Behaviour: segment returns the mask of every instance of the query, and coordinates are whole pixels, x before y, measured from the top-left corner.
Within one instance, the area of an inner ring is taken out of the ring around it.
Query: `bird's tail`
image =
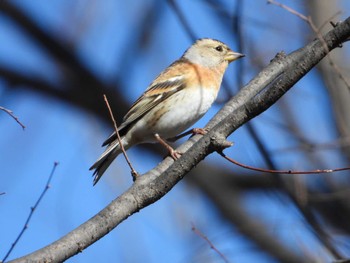
[[[122,152],[118,140],[115,140],[110,144],[96,162],[91,166],[89,170],[91,170],[95,169],[94,173],[93,174],[94,177],[93,184],[94,185],[98,182],[106,170],[117,156]]]

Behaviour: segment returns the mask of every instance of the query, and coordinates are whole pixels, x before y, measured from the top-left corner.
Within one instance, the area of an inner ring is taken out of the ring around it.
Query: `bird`
[[[160,73],[139,98],[134,103],[124,117],[122,124],[117,128],[124,148],[126,150],[135,145],[143,143],[153,143],[158,142],[165,146],[173,159],[177,159],[181,155],[167,143],[167,139],[173,138],[190,127],[202,117],[209,109],[215,100],[218,94],[225,71],[230,63],[245,56],[243,54],[233,51],[225,44],[219,40],[208,38],[203,38],[197,40],[185,51],[181,57]],[[107,146],[103,153],[99,158],[89,169],[94,170],[93,177],[94,175],[93,185],[96,184],[113,161],[122,151],[116,132],[114,132],[101,146]]]

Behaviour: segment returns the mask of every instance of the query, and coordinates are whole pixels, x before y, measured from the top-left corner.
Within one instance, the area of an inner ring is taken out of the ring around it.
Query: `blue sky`
[[[29,227],[11,255],[11,259],[27,254],[56,240],[93,216],[132,184],[128,168],[123,158],[118,158],[96,186],[92,187],[91,173],[88,169],[103,150],[100,145],[112,130],[110,126],[92,115],[63,102],[23,89],[14,89],[0,78],[0,105],[14,111],[27,128],[23,131],[19,125],[5,113],[0,112],[2,133],[0,137],[2,173],[0,191],[7,193],[0,196],[0,259],[5,254],[20,231],[28,214],[44,187],[54,162],[59,162],[50,188],[32,219]],[[131,103],[138,97],[157,74],[184,52],[192,42],[184,31],[175,14],[165,2],[159,2],[160,21],[153,30],[148,49],[133,56],[133,33],[137,28],[137,19],[154,1],[77,1],[73,4],[67,0],[39,1],[11,1],[35,20],[48,32],[65,41],[73,43],[75,52],[94,74],[108,83],[113,83],[116,74],[128,70],[121,80],[125,88],[123,95]],[[208,197],[197,188],[181,181],[167,196],[131,217],[102,239],[67,262],[77,262],[113,262],[223,262],[206,242],[191,231],[192,223],[200,230],[233,262],[274,262],[271,258],[258,251],[229,224],[224,219]],[[281,50],[291,52],[303,45],[304,35],[300,36],[299,29],[308,34],[305,23],[285,11],[260,0],[247,0],[244,8],[243,33],[247,41],[244,83],[256,74],[256,69],[250,65],[257,53],[265,65]],[[243,202],[248,212],[275,226],[270,231],[283,240],[293,249],[302,251],[304,246],[310,251],[319,252],[320,259],[328,256],[310,232],[296,209],[261,192],[260,195],[246,195]],[[279,103],[294,103],[293,114],[300,117],[300,127],[316,142],[326,142],[336,139],[336,130],[329,125],[333,117],[330,111],[330,101],[315,72],[311,72],[292,89]],[[30,76],[41,76],[54,83],[60,75],[57,65],[30,39],[0,12],[0,63]],[[253,122],[281,169],[316,169],[301,155],[291,152],[282,155],[277,152],[298,145],[274,122],[283,123],[278,106],[273,106],[270,110],[257,118]],[[212,7],[201,1],[177,1],[197,36],[218,38],[236,50],[235,38],[215,16],[208,15]],[[228,138],[236,144],[225,152],[236,160],[255,166],[262,166],[263,160],[244,126]],[[128,152],[137,170],[142,174],[157,165],[161,160],[159,156],[147,154],[137,147]],[[320,152],[320,157],[332,168],[344,165],[344,160],[334,152]],[[204,161],[233,169],[240,170],[214,154]],[[218,103],[194,126],[201,127],[222,107]],[[235,83],[236,65],[231,65],[225,77],[232,87]],[[303,12],[304,8],[302,1],[283,1],[289,5]],[[235,7],[235,1],[222,1],[229,12]],[[316,128],[318,137],[313,136]],[[73,20],[80,23],[70,24]]]

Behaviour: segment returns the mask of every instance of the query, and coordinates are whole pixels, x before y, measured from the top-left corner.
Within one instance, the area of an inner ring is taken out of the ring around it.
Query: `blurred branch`
[[[49,34],[39,27],[39,25],[10,1],[0,1],[0,11],[9,17],[14,22],[19,26],[21,30],[26,33],[28,37],[29,37],[38,43],[53,57],[58,61],[72,68],[74,68],[74,72],[79,75],[88,82],[95,86],[103,86],[103,84],[86,68],[84,64],[82,64],[74,53],[63,42]]]
[[[127,104],[120,95],[116,95],[116,87],[118,87],[118,82],[115,78],[112,85],[106,84],[95,76],[79,59],[71,50],[69,45],[65,43],[46,32],[31,18],[9,1],[0,1],[0,12],[12,19],[27,36],[46,50],[47,54],[51,56],[58,64],[60,68],[59,72],[62,77],[56,87],[47,81],[33,76],[27,76],[17,71],[12,70],[0,65],[0,77],[11,83],[13,88],[30,88],[35,91],[39,91],[60,99],[70,102],[74,105],[95,113],[98,112],[106,112],[102,95],[105,94],[109,96],[111,105],[118,105],[116,108],[116,116],[123,116],[122,109],[127,108]],[[108,121],[108,115],[104,114],[103,117]],[[99,101],[95,98],[101,98]]]
[[[229,263],[229,261],[221,251],[215,247],[215,246],[206,235],[205,235],[197,228],[196,227],[193,223],[191,223],[191,227],[192,231],[208,243],[211,249],[212,249],[222,258],[225,263]]]
[[[309,224],[316,236],[324,246],[336,259],[340,259],[343,257],[337,248],[333,245],[327,232],[323,229],[318,221],[312,211],[300,203],[296,195],[288,187],[287,188],[281,180],[281,185],[286,191],[286,193],[303,215],[306,220]],[[328,45],[326,39],[324,39],[319,30],[315,25],[311,17],[307,17],[301,14],[295,10],[287,6],[271,0],[268,0],[268,3],[274,4],[284,9],[308,23],[311,28],[315,33],[323,46],[323,49],[326,50],[328,49]],[[268,158],[264,160],[269,160],[268,165],[270,169],[276,170],[276,169],[269,155],[267,154],[262,155]],[[347,39],[344,39],[343,42],[347,41]],[[332,61],[330,57],[327,58]]]
[[[335,122],[335,126],[341,138],[345,139],[350,137],[350,115],[347,113],[350,112],[350,99],[349,84],[349,80],[345,81],[346,78],[339,77],[340,68],[343,69],[343,73],[349,71],[345,69],[349,60],[341,54],[335,52],[332,56],[330,63],[324,62],[320,63],[318,69],[328,91],[332,102],[332,105]],[[311,0],[307,2],[308,9],[314,20],[316,25],[323,25],[325,17],[330,17],[340,9],[341,3],[338,1],[329,1],[325,0],[321,1]],[[347,156],[348,160],[350,159],[350,146],[346,146],[342,148],[343,153]]]
[[[268,0],[268,3],[276,5],[284,9],[308,23],[311,28],[316,35],[322,40],[322,36],[320,31],[324,26],[325,21],[323,24],[318,29],[310,16],[306,16],[287,6],[273,0]],[[346,87],[350,90],[350,85],[347,79],[343,75],[341,71],[337,65],[331,57],[329,56],[328,58],[330,66],[332,67],[334,71],[333,73],[337,73],[339,79],[343,81]],[[331,21],[328,21],[334,28],[338,24]],[[323,43],[326,49],[327,46],[326,43]],[[349,40],[349,38],[344,41],[345,42]],[[335,15],[331,16],[334,17],[334,16]]]
[[[281,262],[287,263],[288,262],[292,263],[299,262],[313,262],[313,260],[307,257],[301,257],[278,240],[277,240],[275,235],[270,231],[268,226],[259,220],[259,218],[255,218],[249,215],[242,206],[241,201],[241,190],[237,188],[233,176],[228,180],[233,179],[232,183],[228,183],[227,176],[218,176],[215,173],[215,176],[206,176],[202,177],[198,180],[198,184],[218,206],[225,218],[234,224],[236,229],[240,232],[242,236],[253,242],[270,256]],[[230,205],[226,205],[228,199]],[[218,194],[218,189],[220,189],[220,194]]]
[[[154,35],[157,28],[161,23],[165,13],[163,9],[165,6],[158,1],[148,1],[138,18],[135,25],[130,30],[134,33],[130,34],[128,41],[126,40],[123,48],[122,57],[118,59],[118,63],[115,68],[116,68],[116,76],[120,76],[120,81],[129,82],[128,78],[130,77],[129,72],[133,71],[134,67],[140,66],[135,62],[135,58],[140,57],[144,51],[144,53],[149,52],[149,49],[147,49],[151,44],[151,42],[156,40],[152,36]]]
[[[12,89],[27,89],[47,95],[55,99],[59,99],[63,101],[68,102],[75,106],[95,114],[98,113],[105,113],[106,109],[103,103],[103,95],[104,93],[111,97],[111,105],[116,105],[119,107],[115,107],[115,112],[116,116],[122,116],[123,110],[127,108],[127,102],[122,97],[117,95],[117,91],[111,89],[107,89],[102,86],[94,88],[85,87],[84,92],[80,86],[79,81],[68,81],[67,84],[62,84],[58,83],[54,85],[46,80],[36,76],[28,76],[22,73],[5,67],[0,64],[0,77],[10,85]],[[108,115],[104,114],[100,114],[101,118],[105,118],[105,120],[109,120]]]
[[[316,236],[325,247],[337,258],[341,258],[342,257],[329,240],[328,236],[324,230],[320,226],[317,220],[315,220],[314,215],[310,211],[300,204],[299,200],[286,182],[282,178],[280,175],[283,171],[278,172],[277,167],[267,149],[253,125],[253,123],[247,123],[246,127],[248,131],[255,143],[265,162],[269,169],[274,171],[276,181],[279,182],[279,187],[284,190],[284,191],[290,199],[292,201],[309,224]],[[314,31],[321,42],[325,50],[328,50],[327,44],[323,37],[317,29],[310,17],[307,17],[299,13],[293,9],[287,6],[271,0],[268,0],[267,2],[281,7],[285,9],[289,12],[299,17],[307,22]],[[240,47],[243,48],[242,38],[241,21],[239,21],[243,6],[243,2],[237,2],[236,11],[236,19],[234,29],[238,37],[238,42]],[[242,76],[241,72],[238,76]],[[245,168],[249,168],[246,165]],[[268,173],[268,170],[264,171]],[[320,172],[318,171],[312,171],[315,172]],[[237,166],[239,164],[236,162]],[[231,162],[233,161],[231,158]]]
[[[188,35],[191,40],[193,41],[198,38],[196,36],[196,35],[193,30],[192,30],[183,13],[180,9],[176,1],[172,0],[168,0],[168,2],[171,7],[177,16],[182,25],[185,29],[185,31]]]
[[[87,247],[101,238],[130,216],[158,200],[166,194],[192,169],[211,152],[222,150],[226,137],[248,121],[268,109],[300,79],[305,75],[331,50],[337,47],[350,36],[350,17],[324,36],[324,40],[327,45],[327,50],[323,45],[322,40],[316,39],[306,46],[286,56],[282,53],[278,54],[275,59],[236,95],[231,99],[207,125],[208,132],[205,136],[196,135],[177,149],[184,153],[175,163],[172,158],[168,157],[154,169],[139,177],[131,187],[95,216],[65,236],[53,243],[31,254],[13,261],[14,262],[40,261],[61,262],[80,252]],[[310,262],[311,260],[305,256],[301,257],[296,254],[292,254],[294,262]],[[256,236],[260,246],[268,249],[264,239]],[[273,254],[276,258],[283,257],[284,252],[278,255]],[[247,225],[242,225],[241,231],[247,230]],[[288,262],[292,262],[291,258]]]
[[[349,81],[344,74],[348,73],[347,66],[349,61],[343,53],[335,52],[324,61],[317,67],[320,77],[323,81],[329,95],[333,111],[334,121],[329,125],[337,130],[337,139],[339,142],[340,149],[338,158],[350,159],[350,148],[348,142],[350,135],[350,120],[348,112],[350,111],[350,104]],[[316,193],[314,188],[309,191],[309,205],[313,208],[309,209],[312,213],[316,213],[316,219],[323,222],[324,228],[332,230],[336,229],[338,233],[349,234],[350,229],[348,221],[350,214],[350,207],[347,197],[335,199],[323,200],[323,202],[313,202],[312,196]],[[325,21],[330,21],[334,19],[341,19],[339,10],[342,10],[343,5],[342,1],[310,0],[306,5],[311,16],[316,26],[325,33],[326,28],[324,27]],[[317,192],[321,195],[330,197],[330,193],[337,194],[350,185],[342,183],[338,184],[332,180],[319,183]],[[338,14],[337,18],[334,18],[334,14]],[[338,23],[331,23],[333,27]]]

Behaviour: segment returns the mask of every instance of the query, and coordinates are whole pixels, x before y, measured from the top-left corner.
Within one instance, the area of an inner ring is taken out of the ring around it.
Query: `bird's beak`
[[[225,57],[225,60],[229,62],[229,63],[245,56],[245,55],[240,53],[234,52],[230,50],[230,52],[229,50]]]

